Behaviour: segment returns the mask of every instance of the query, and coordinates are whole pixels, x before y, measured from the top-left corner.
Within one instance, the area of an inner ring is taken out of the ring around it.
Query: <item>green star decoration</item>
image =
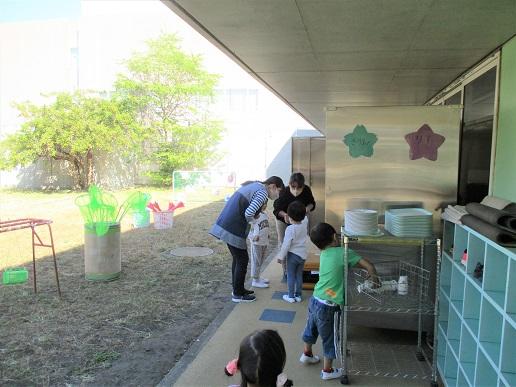
[[[349,148],[349,153],[351,157],[356,158],[361,156],[370,157],[373,155],[374,151],[373,146],[378,140],[378,139],[375,133],[369,133],[364,125],[356,125],[352,133],[349,133],[344,136],[343,141]]]

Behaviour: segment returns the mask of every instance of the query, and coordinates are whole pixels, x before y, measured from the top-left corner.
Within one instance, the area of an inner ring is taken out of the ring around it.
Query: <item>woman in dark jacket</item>
[[[305,205],[307,214],[315,209],[316,203],[309,185],[305,185],[305,179],[303,174],[298,172],[291,175],[288,186],[274,203],[274,210],[273,212],[276,218],[276,225],[278,240],[278,247],[280,247],[283,242],[286,227],[289,225],[289,221],[287,213],[287,209],[289,204],[295,201],[300,201]],[[286,269],[284,266],[284,282],[286,279]]]
[[[254,292],[249,290],[245,289],[244,284],[249,259],[246,241],[249,221],[259,212],[268,199],[275,200],[280,196],[280,192],[284,189],[284,184],[281,178],[273,176],[262,182],[245,182],[229,199],[215,223],[209,231],[210,234],[226,243],[233,258],[232,267],[232,282],[233,288],[232,301],[237,303],[242,302],[251,302],[255,300]]]

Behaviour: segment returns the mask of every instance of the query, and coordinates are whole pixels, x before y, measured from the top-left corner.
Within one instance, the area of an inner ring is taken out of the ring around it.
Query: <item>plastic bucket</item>
[[[109,226],[107,231],[104,235],[98,236],[94,226],[89,224],[85,225],[85,241],[84,248],[85,270],[85,279],[92,281],[110,281],[119,278],[121,271],[120,224],[116,223]]]
[[[159,212],[153,212],[154,220],[154,228],[157,229],[167,229],[172,227],[174,219],[173,220],[174,211],[163,211]]]
[[[146,210],[142,211],[136,212],[133,213],[133,227],[136,228],[141,228],[148,227],[150,224],[150,212]]]

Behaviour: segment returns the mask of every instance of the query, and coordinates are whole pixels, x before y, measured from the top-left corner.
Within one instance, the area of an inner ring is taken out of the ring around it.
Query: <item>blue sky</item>
[[[0,0],[0,22],[15,22],[41,20],[56,19],[73,19],[79,17],[81,8],[80,0]]]

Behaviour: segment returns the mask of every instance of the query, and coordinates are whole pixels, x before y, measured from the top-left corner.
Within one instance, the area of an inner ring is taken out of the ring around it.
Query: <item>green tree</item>
[[[126,104],[116,99],[106,99],[78,92],[73,94],[67,93],[57,93],[52,103],[41,106],[28,102],[15,104],[25,121],[17,132],[9,135],[0,143],[0,169],[9,170],[16,166],[25,166],[35,162],[39,157],[57,160],[65,160],[69,162],[77,187],[84,189],[94,182],[94,156],[100,152],[117,152],[122,156],[134,152],[139,152],[146,131],[136,122],[134,110]]]
[[[159,170],[148,173],[156,183],[170,184],[173,170],[203,168],[217,157],[216,147],[221,138],[223,128],[221,123],[210,119],[207,113],[207,101],[212,96],[219,76],[203,70],[201,56],[185,54],[179,47],[179,42],[175,35],[165,34],[156,39],[147,41],[148,49],[145,53],[136,53],[126,63],[128,74],[120,74],[117,79],[115,88],[118,95],[123,98],[135,109],[140,123],[154,134],[150,148],[148,161],[159,166]]]

